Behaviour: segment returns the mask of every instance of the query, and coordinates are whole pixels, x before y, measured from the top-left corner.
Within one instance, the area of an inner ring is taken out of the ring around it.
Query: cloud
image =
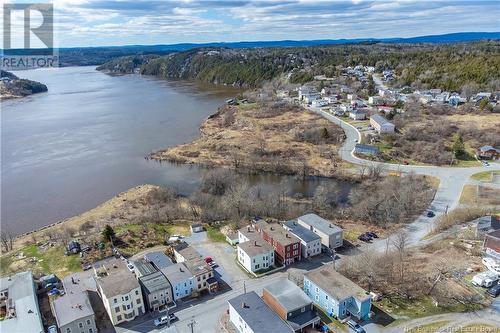
[[[56,41],[61,46],[121,45],[126,44],[160,44],[165,43],[255,40],[361,38],[372,37],[404,37],[462,31],[497,31],[500,23],[497,15],[500,10],[500,1],[414,1],[410,0],[386,1],[365,1],[291,0],[282,1],[272,0],[203,0],[162,1],[158,0],[54,0],[55,15]]]

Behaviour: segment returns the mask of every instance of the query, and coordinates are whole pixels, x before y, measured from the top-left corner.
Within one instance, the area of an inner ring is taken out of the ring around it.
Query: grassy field
[[[492,182],[493,178],[493,175],[500,175],[500,170],[495,170],[493,171],[486,171],[478,173],[475,174],[470,177],[474,180],[485,182]]]
[[[46,274],[53,273],[62,278],[73,272],[81,271],[81,262],[78,255],[64,256],[65,247],[61,246],[45,246],[29,245],[17,251],[5,255],[0,258],[0,273],[2,276],[21,271],[32,270],[34,274]]]
[[[495,206],[500,205],[500,190],[488,187],[473,185],[465,185],[462,191],[459,202],[462,204],[472,206],[476,205],[485,206]]]
[[[224,243],[226,242],[226,238],[224,234],[221,233],[219,229],[212,227],[209,226],[205,229],[207,229],[207,235],[210,240],[216,242],[220,242]]]
[[[424,325],[420,325],[404,332],[408,333],[433,333],[437,331],[437,330],[446,325],[450,322],[448,321],[438,321],[436,322]]]
[[[400,324],[402,320],[406,320],[430,316],[445,313],[470,311],[473,310],[459,303],[455,305],[451,306],[435,306],[431,298],[429,297],[419,300],[409,300],[398,297],[387,297],[378,302],[372,302],[388,314],[392,316],[396,319],[395,323]]]

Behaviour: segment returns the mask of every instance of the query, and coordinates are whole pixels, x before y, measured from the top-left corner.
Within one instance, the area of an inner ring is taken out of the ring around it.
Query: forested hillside
[[[240,86],[254,86],[283,74],[291,74],[290,79],[292,83],[303,83],[313,79],[314,75],[324,74],[328,76],[340,75],[341,68],[347,66],[364,65],[375,66],[377,70],[394,69],[398,78],[394,85],[399,86],[409,85],[418,88],[438,88],[459,92],[464,89],[482,90],[500,90],[500,41],[490,41],[439,45],[431,44],[389,44],[377,43],[367,44],[322,46],[291,48],[262,48],[244,49],[210,48],[197,49],[156,57],[151,57],[133,65],[137,67],[142,74],[168,78],[196,79],[207,82]],[[103,68],[115,67],[119,72],[123,66],[125,72],[130,72],[131,57],[114,59],[111,67],[108,62]]]

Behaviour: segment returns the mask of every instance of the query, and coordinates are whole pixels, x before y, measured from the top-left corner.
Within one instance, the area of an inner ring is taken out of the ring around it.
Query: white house
[[[145,313],[145,308],[140,285],[133,273],[127,267],[123,260],[114,258],[94,264],[95,279],[97,287],[97,291],[102,300],[105,309],[113,325],[119,324],[123,322],[130,321]]]
[[[315,93],[304,94],[302,99],[305,103],[310,104],[313,102],[313,101],[321,99],[320,94],[315,92]]]
[[[362,120],[366,119],[366,113],[363,112],[359,110],[353,110],[349,112],[349,117],[354,120]]]
[[[312,101],[311,104],[314,107],[323,107],[328,105],[330,103],[327,100],[323,99],[316,99]]]
[[[379,96],[370,96],[368,100],[368,103],[371,105],[378,105],[383,104],[383,98]]]
[[[259,232],[253,227],[251,226],[247,226],[238,230],[238,243],[243,243],[251,240],[260,238]]]
[[[342,104],[340,107],[341,110],[345,112],[350,112],[354,110],[354,107],[352,105],[346,104]]]
[[[394,133],[395,127],[395,125],[390,122],[385,118],[377,114],[370,116],[370,123],[373,127],[378,133]]]
[[[308,229],[307,229],[293,220],[284,223],[283,227],[297,237],[301,242],[301,253],[302,257],[306,258],[321,254],[321,237]]]
[[[326,220],[315,214],[307,214],[302,216],[297,219],[297,223],[321,237],[321,243],[326,247],[333,249],[340,247],[343,243],[343,230],[339,227]]]
[[[269,244],[265,241],[260,239],[254,239],[237,245],[237,257],[238,261],[247,271],[251,272],[255,272],[268,269],[274,265],[274,248]]]

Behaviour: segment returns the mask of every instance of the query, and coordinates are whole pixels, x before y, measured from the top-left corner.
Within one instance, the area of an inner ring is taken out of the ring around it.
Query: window
[[[203,282],[203,286],[205,287],[207,285],[206,282]]]
[[[304,307],[301,308],[301,313],[305,312],[306,308]]]
[[[198,289],[201,289],[201,284],[198,284]]]
[[[83,328],[83,323],[79,322],[78,324],[79,328]]]
[[[117,299],[115,297],[113,300],[115,304],[117,303]]]
[[[87,319],[87,325],[91,325],[91,323],[90,319]]]
[[[120,311],[120,307],[115,307],[115,313],[121,312]]]
[[[125,296],[125,301],[128,301],[129,299],[129,297],[127,296]]]
[[[139,291],[137,289],[135,292],[136,295],[139,295]]]
[[[137,299],[136,302],[137,304],[141,304],[141,299]]]
[[[256,264],[255,267],[255,269],[259,269],[260,265],[258,264]]]
[[[90,333],[93,333],[92,327],[91,329],[90,327],[88,332]]]
[[[131,307],[129,303],[127,306],[127,310],[129,310]]]
[[[69,333],[71,332],[71,329],[70,328],[66,328],[66,332]]]
[[[117,316],[117,321],[122,321],[122,316],[120,315]]]
[[[198,281],[200,281],[200,277],[198,275],[197,280]]]
[[[327,294],[325,297],[328,301],[328,297],[329,298]]]

